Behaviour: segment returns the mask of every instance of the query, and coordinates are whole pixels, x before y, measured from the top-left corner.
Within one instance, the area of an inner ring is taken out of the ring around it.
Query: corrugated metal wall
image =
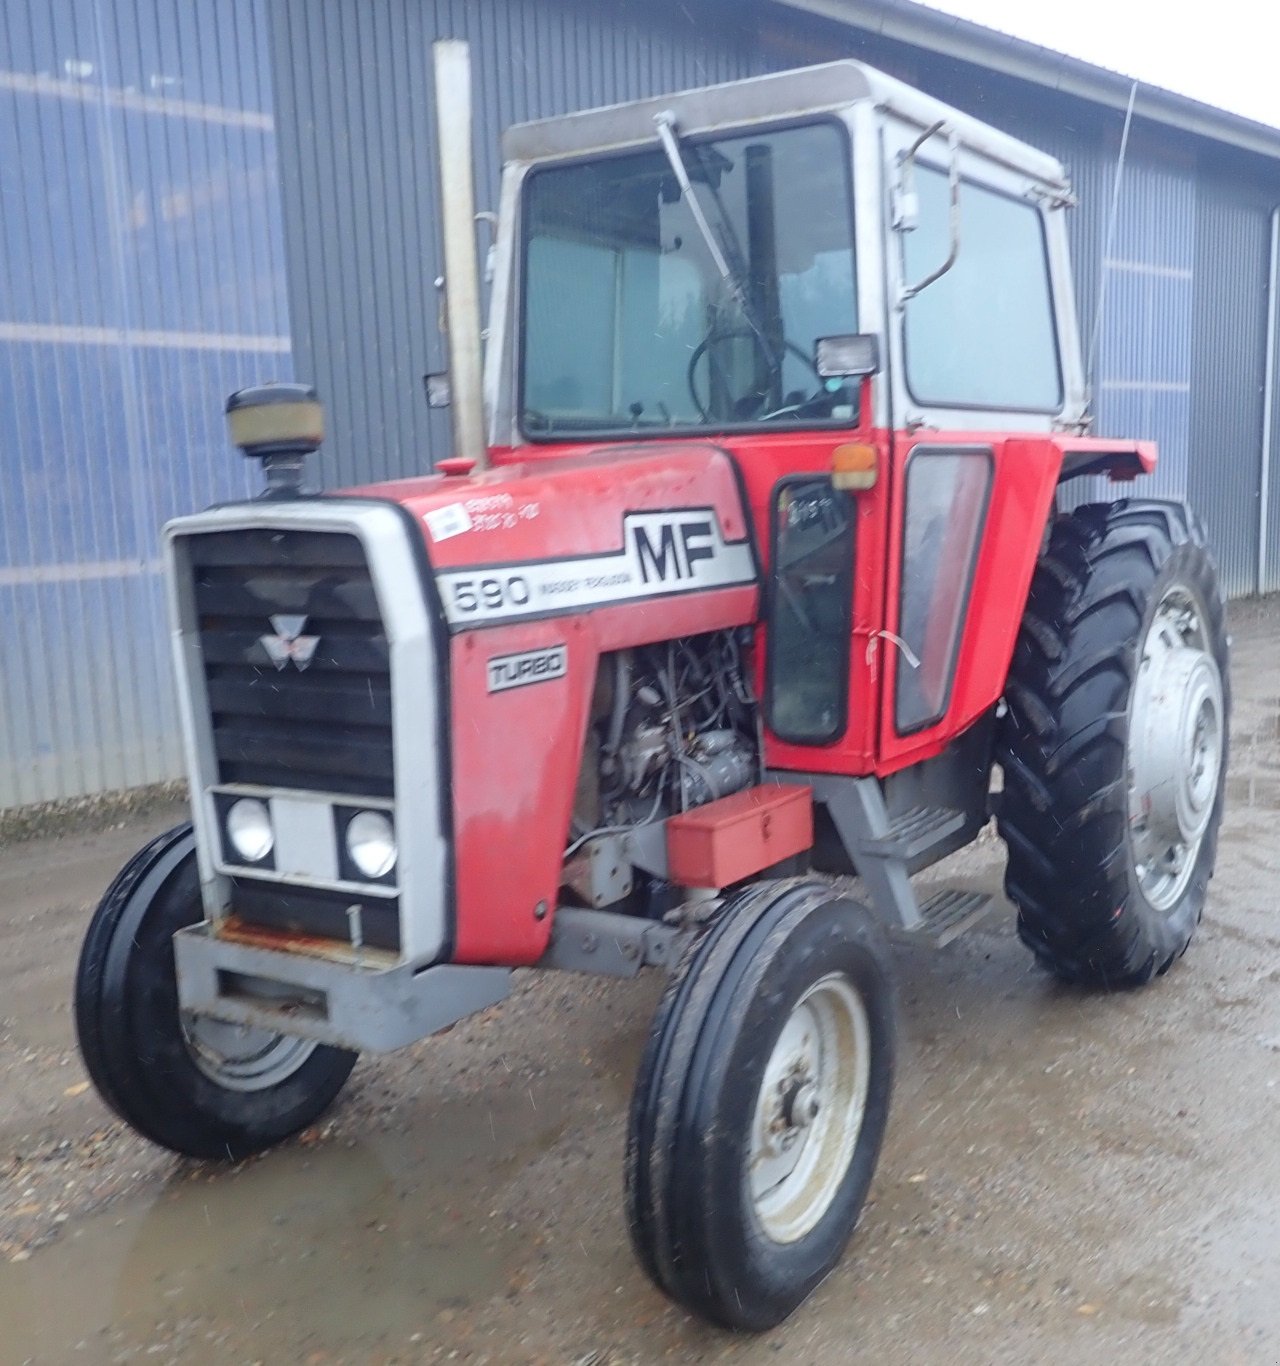
[[[1076,234],[1077,258],[1096,261],[1106,273],[1106,296],[1097,362],[1097,428],[1100,433],[1153,439],[1160,444],[1160,466],[1141,492],[1189,499],[1206,524],[1217,556],[1224,591],[1233,596],[1280,588],[1275,568],[1259,581],[1260,522],[1258,501],[1263,457],[1263,404],[1268,293],[1270,204],[1280,202],[1280,178],[1274,166],[1241,158],[1231,175],[1220,174],[1223,154],[1205,146],[1189,147],[1150,129],[1136,132],[1124,171],[1114,234],[1104,263],[1117,139],[1106,150],[1082,147],[1066,155],[1083,198],[1091,184],[1102,201]],[[1080,492],[1091,497],[1115,497],[1115,487],[1098,480]],[[1092,317],[1097,295],[1096,274],[1091,298],[1081,283],[1082,311]],[[1279,508],[1273,510],[1269,535],[1276,536]]]
[[[1154,477],[1144,484],[1150,494],[1182,499],[1188,492],[1188,444],[1193,336],[1191,327],[1195,260],[1196,188],[1194,175],[1141,158],[1136,151],[1132,162],[1126,166],[1113,235],[1102,263],[1107,291],[1101,330],[1096,387],[1098,427],[1104,433],[1136,436],[1159,442],[1160,461]]]
[[[1270,301],[1276,316],[1272,321],[1272,329],[1276,337],[1276,346],[1271,365],[1272,390],[1274,395],[1267,449],[1263,457],[1269,467],[1267,480],[1260,480],[1260,494],[1265,483],[1266,493],[1265,508],[1259,503],[1261,534],[1265,539],[1264,569],[1256,590],[1262,592],[1280,591],[1280,297]]]
[[[446,416],[426,410],[420,377],[444,364],[433,281],[439,267],[429,48],[437,35],[469,38],[475,65],[480,200],[495,204],[500,129],[516,120],[855,54],[1057,154],[1070,166],[1082,204],[1070,217],[1084,337],[1105,271],[1108,299],[1100,350],[1098,406],[1102,431],[1158,438],[1165,454],[1157,488],[1191,495],[1212,528],[1230,593],[1280,588],[1280,468],[1271,471],[1268,577],[1258,583],[1269,211],[1280,199],[1280,166],[1138,124],[1111,251],[1105,237],[1121,115],[888,40],[750,2],[658,0],[218,0],[6,0],[0,18],[0,807],[174,777],[180,767],[157,569],[157,528],[170,514],[247,492],[253,481],[227,448],[220,419],[224,394],[247,381],[293,374],[289,315],[298,373],[319,383],[331,413],[322,476],[332,486],[422,470],[449,447]]]
[[[199,5],[141,0],[4,0],[0,22],[0,808],[176,777],[180,761],[158,561],[158,528],[173,513],[246,492],[249,482],[223,437],[221,406],[225,394],[262,370],[287,374],[292,364],[283,276],[281,224],[262,5],[256,0],[202,0]]]
[[[273,9],[274,71],[280,120],[292,307],[300,372],[317,379],[330,406],[332,436],[323,457],[327,483],[358,482],[426,469],[448,446],[447,415],[426,410],[420,378],[444,364],[433,281],[439,268],[428,63],[431,39],[455,35],[472,41],[477,106],[476,148],[481,201],[495,203],[500,130],[512,121],[846,55],[858,56],[1058,155],[1070,167],[1081,205],[1070,216],[1083,339],[1087,345],[1103,276],[1107,290],[1094,384],[1099,433],[1157,439],[1163,456],[1150,493],[1192,497],[1212,530],[1228,593],[1257,592],[1268,205],[1280,201],[1280,167],[1137,122],[1131,137],[1118,214],[1108,247],[1112,184],[1124,116],[877,36],[760,6],[626,2],[607,9],[567,0],[283,0]],[[1280,587],[1280,477],[1273,478],[1272,575],[1262,588]],[[1070,488],[1071,499],[1116,496],[1114,487],[1094,479]]]
[[[329,486],[422,472],[449,449],[448,415],[426,409],[421,376],[445,366],[433,281],[440,270],[430,44],[437,37],[463,37],[472,43],[478,206],[497,208],[501,131],[512,122],[750,75],[764,68],[753,35],[743,28],[740,9],[721,4],[626,0],[599,6],[556,0],[283,0],[272,8],[274,60],[293,323],[299,373],[316,379],[328,407],[328,438],[322,454],[322,475]]]
[[[1242,168],[1227,176],[1224,167],[1202,162],[1199,175],[1196,223],[1194,338],[1192,393],[1189,418],[1192,459],[1188,493],[1209,527],[1224,579],[1230,591],[1240,593],[1280,589],[1276,563],[1260,585],[1257,579],[1260,525],[1258,500],[1263,458],[1263,422],[1271,205],[1280,201],[1276,186]],[[1270,527],[1273,540],[1280,529],[1280,520],[1273,509]]]

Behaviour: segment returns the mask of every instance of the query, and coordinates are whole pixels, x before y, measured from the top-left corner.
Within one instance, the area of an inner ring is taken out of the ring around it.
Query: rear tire
[[[687,1309],[725,1327],[759,1332],[780,1323],[836,1266],[858,1221],[879,1153],[889,1108],[895,1045],[893,990],[881,932],[866,908],[812,882],[759,884],[731,898],[714,925],[690,951],[667,987],[639,1070],[630,1115],[626,1185],[627,1218],[638,1258],[658,1287]]]
[[[119,1116],[152,1141],[189,1157],[237,1160],[271,1146],[313,1122],[334,1100],[354,1065],[356,1054],[263,1030],[226,1025],[203,1017],[185,1017],[179,1008],[172,935],[203,918],[192,828],[186,823],[159,837],[136,855],[111,884],[91,922],[80,956],[75,994],[76,1032],[88,1073],[103,1099]]]
[[[1019,910],[1019,935],[1045,967],[1064,980],[1109,988],[1141,985],[1162,973],[1185,951],[1202,914],[1215,859],[1225,782],[1229,712],[1228,647],[1215,568],[1199,521],[1180,503],[1132,500],[1084,507],[1057,520],[1035,574],[1008,684],[999,755],[1006,777],[998,828],[1008,847],[1006,891]]]

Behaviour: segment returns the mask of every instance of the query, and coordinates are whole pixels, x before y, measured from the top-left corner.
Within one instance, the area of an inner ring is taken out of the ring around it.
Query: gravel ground
[[[607,1366],[648,1362],[959,1363],[1074,1361],[1273,1363],[1280,1360],[1280,1158],[1275,1138],[1280,1088],[1280,839],[1280,598],[1234,609],[1234,750],[1222,851],[1205,923],[1188,956],[1151,990],[1105,997],[1062,988],[1033,968],[1015,936],[1008,907],[944,951],[896,948],[904,1027],[894,1111],[871,1201],[845,1262],[782,1329],[753,1339],[722,1334],[689,1320],[648,1287],[628,1249],[619,1199],[627,1096],[661,980],[608,984],[569,976],[521,974],[511,1000],[449,1033],[383,1059],[363,1059],[327,1122],[276,1152],[236,1167],[200,1166],[158,1151],[115,1121],[88,1085],[75,1048],[69,1001],[76,954],[91,906],[121,862],[181,810],[155,810],[105,830],[34,839],[0,850],[0,1361],[456,1361]],[[948,877],[994,891],[1001,885],[1001,846],[989,835],[947,864]]]

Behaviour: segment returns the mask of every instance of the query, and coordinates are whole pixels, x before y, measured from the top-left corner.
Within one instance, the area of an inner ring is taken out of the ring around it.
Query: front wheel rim
[[[750,1199],[761,1228],[776,1243],[792,1243],[811,1233],[834,1202],[852,1161],[865,1114],[870,1076],[870,1025],[863,998],[847,975],[833,972],[813,984],[796,1003],[783,1026],[765,1068],[753,1113],[747,1175]]]
[[[240,1092],[257,1092],[276,1086],[292,1077],[310,1057],[317,1046],[314,1041],[281,1034],[264,1028],[221,1021],[207,1016],[184,1013],[182,1017],[183,1038],[192,1061],[202,1074],[224,1089]]]
[[[1214,814],[1224,754],[1225,729],[1222,681],[1199,605],[1188,589],[1175,584],[1161,598],[1137,653],[1127,750],[1129,843],[1135,874],[1145,899],[1158,911],[1170,911],[1179,903],[1189,885]]]

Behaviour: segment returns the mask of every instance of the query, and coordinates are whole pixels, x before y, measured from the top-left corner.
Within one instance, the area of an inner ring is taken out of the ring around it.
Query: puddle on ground
[[[410,1351],[414,1333],[429,1342],[437,1319],[483,1301],[506,1284],[531,1242],[528,1230],[509,1227],[499,1210],[503,1180],[556,1141],[561,1129],[551,1114],[533,1111],[523,1087],[445,1105],[403,1132],[368,1135],[349,1147],[327,1142],[284,1148],[235,1170],[184,1166],[149,1200],[122,1202],[91,1218],[65,1226],[59,1240],[20,1263],[0,1263],[0,1363],[117,1359],[220,1361],[230,1352],[265,1361],[301,1360],[318,1348],[331,1360],[350,1354]]]

